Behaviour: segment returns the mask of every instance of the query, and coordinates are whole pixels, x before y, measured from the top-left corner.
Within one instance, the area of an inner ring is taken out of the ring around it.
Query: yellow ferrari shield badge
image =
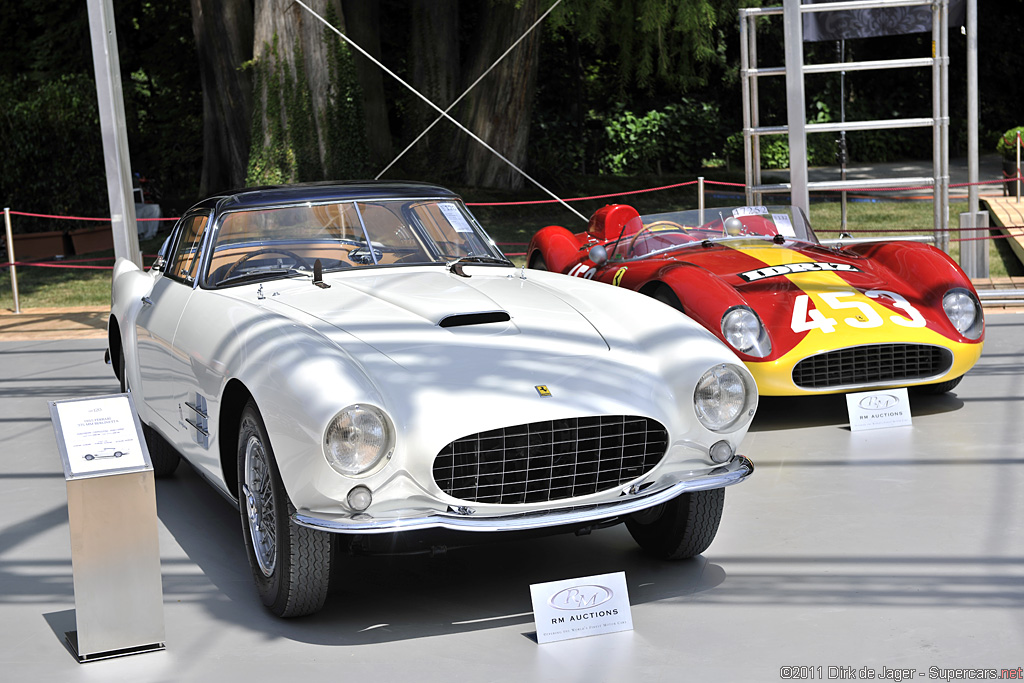
[[[621,281],[625,273],[629,269],[626,267],[622,267],[617,271],[613,277],[612,282],[613,286],[620,286]]]
[[[541,397],[551,397],[552,395],[549,389],[546,385],[538,385],[534,387],[538,392]]]

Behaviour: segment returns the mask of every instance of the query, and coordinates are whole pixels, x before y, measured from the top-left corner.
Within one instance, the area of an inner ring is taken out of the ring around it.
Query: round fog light
[[[372,501],[372,496],[371,491],[366,487],[361,485],[355,487],[350,490],[347,496],[347,501],[349,508],[356,512],[363,512],[369,507]]]
[[[709,454],[712,460],[717,463],[724,463],[730,460],[734,456],[734,451],[732,447],[728,442],[723,440],[715,443],[709,450]]]

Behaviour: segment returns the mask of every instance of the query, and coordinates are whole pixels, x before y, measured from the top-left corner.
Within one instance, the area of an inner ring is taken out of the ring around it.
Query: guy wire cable
[[[445,109],[443,113],[448,113],[508,55],[516,47],[563,1],[556,0],[526,31],[523,35],[510,45],[506,51],[499,56],[493,64],[489,67],[457,98]],[[382,170],[374,178],[379,179],[413,147],[438,123],[445,117],[439,116],[404,149]]]
[[[421,93],[367,52],[350,38],[319,15],[301,0],[294,1],[335,33],[351,46],[393,78],[437,112],[504,162],[510,167],[581,219],[586,223],[588,219],[508,159],[486,142],[459,122]]]

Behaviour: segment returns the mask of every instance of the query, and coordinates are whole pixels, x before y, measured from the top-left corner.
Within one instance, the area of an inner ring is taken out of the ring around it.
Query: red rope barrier
[[[584,197],[568,198],[564,199],[565,202],[573,202],[600,199],[665,190],[697,184],[697,180],[651,188]],[[547,204],[559,203],[557,200],[529,200],[531,201],[509,202],[466,202],[466,206],[513,206]]]
[[[19,267],[32,267],[55,268],[78,269],[89,269],[112,270],[114,266],[97,266],[75,265],[69,265],[57,263],[20,262],[19,260],[13,263],[9,262],[0,264],[0,268],[5,268],[13,265]]]
[[[110,222],[111,218],[95,217],[89,217],[43,214],[38,213],[22,212],[12,210],[9,214],[30,217],[82,221],[105,222]],[[163,218],[136,218],[137,222],[150,221],[177,221],[178,217],[167,217]]]

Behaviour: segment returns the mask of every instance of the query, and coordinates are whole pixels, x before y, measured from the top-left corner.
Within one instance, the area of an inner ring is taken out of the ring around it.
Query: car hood
[[[446,442],[468,432],[504,426],[512,414],[521,423],[582,415],[640,414],[663,421],[672,433],[687,434],[696,418],[680,411],[680,401],[689,401],[700,375],[713,364],[739,360],[693,320],[675,313],[665,316],[662,304],[634,293],[552,273],[505,268],[475,266],[465,268],[473,276],[465,279],[438,267],[414,267],[325,274],[329,289],[316,288],[308,279],[277,281],[265,289],[260,305],[317,334],[358,363],[379,398],[364,391],[362,401],[379,402],[408,433],[425,431],[415,439],[425,443],[443,434]],[[507,313],[509,320],[441,327],[445,318],[497,311]],[[609,296],[620,316],[608,314]]]
[[[863,291],[895,286],[905,289],[904,283],[894,280],[895,275],[883,266],[865,258],[812,244],[795,242],[779,245],[763,240],[737,240],[705,248],[693,247],[684,252],[677,252],[680,259],[697,265],[718,276],[742,294],[753,296],[764,293],[776,296],[797,296],[807,287],[826,282]]]
[[[610,344],[591,320],[573,305],[570,296],[558,295],[532,275],[526,279],[510,269],[476,267],[471,277],[460,277],[441,268],[392,269],[370,273],[347,273],[326,278],[331,287],[322,289],[300,281],[288,282],[273,298],[274,302],[320,321],[315,326],[326,336],[342,342],[352,336],[399,364],[421,362],[430,347],[461,348],[465,363],[473,362],[474,348],[502,348],[561,357],[589,356],[610,351]]]

